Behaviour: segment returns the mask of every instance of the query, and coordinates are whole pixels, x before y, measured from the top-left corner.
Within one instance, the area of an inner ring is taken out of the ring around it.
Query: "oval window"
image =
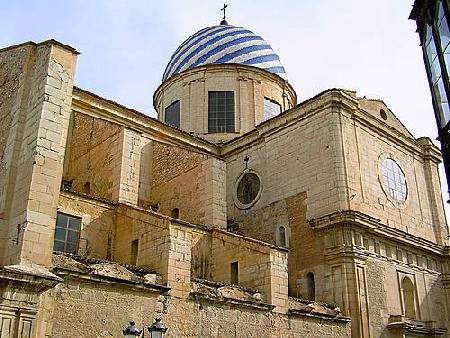
[[[237,197],[239,201],[243,204],[250,204],[255,200],[258,195],[260,188],[260,181],[258,176],[254,173],[246,173],[241,179],[238,185],[237,190]]]
[[[407,188],[405,175],[399,165],[391,158],[387,158],[382,161],[381,167],[381,172],[384,184],[384,187],[388,195],[401,202],[405,201],[407,196]]]

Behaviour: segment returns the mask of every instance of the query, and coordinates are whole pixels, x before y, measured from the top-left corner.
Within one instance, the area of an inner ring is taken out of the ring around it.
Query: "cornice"
[[[156,101],[161,92],[176,82],[182,82],[187,78],[197,75],[201,77],[201,78],[189,80],[188,82],[197,81],[204,81],[205,73],[227,73],[225,72],[242,73],[240,79],[244,78],[249,79],[255,79],[259,76],[271,81],[275,82],[282,87],[286,88],[293,96],[295,105],[297,99],[297,95],[294,88],[289,83],[289,82],[278,75],[250,65],[237,64],[233,63],[224,63],[220,64],[208,64],[183,71],[174,75],[165,81],[161,83],[155,91],[153,97],[153,105],[156,111]]]
[[[341,89],[329,89],[299,104],[295,107],[288,110],[258,125],[252,130],[243,135],[224,144],[220,149],[220,154],[226,157],[254,145],[264,141],[264,139],[276,133],[282,129],[288,128],[301,121],[305,120],[311,116],[329,109],[342,109],[351,110],[356,109],[358,101],[353,96],[355,92]]]
[[[357,110],[352,112],[351,118],[366,127],[384,136],[392,142],[402,147],[407,149],[412,153],[418,155],[424,159],[429,159],[436,163],[441,163],[441,154],[438,148],[432,144],[428,144],[424,139],[429,139],[425,137],[421,137],[417,139],[413,137],[408,137],[403,133],[392,127],[382,123],[379,120],[363,109],[359,108]]]
[[[158,120],[132,109],[128,108],[110,100],[108,100],[90,92],[74,87],[72,105],[72,109],[77,112],[103,119],[126,127],[134,130],[144,135],[151,136],[154,140],[195,149],[200,152],[209,154],[217,157],[219,153],[218,147],[212,143],[189,134],[181,130],[167,125]]]
[[[362,228],[368,232],[391,240],[400,243],[442,256],[444,252],[445,247],[428,240],[422,238],[405,232],[399,229],[393,228],[381,223],[380,220],[358,211],[348,210],[344,211],[340,211],[314,219],[308,220],[308,223],[311,228],[315,230],[323,230],[338,226],[349,225],[356,226]]]

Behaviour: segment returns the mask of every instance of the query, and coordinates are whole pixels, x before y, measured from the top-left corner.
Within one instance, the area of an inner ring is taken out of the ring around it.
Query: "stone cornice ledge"
[[[435,254],[442,255],[445,247],[417,236],[410,234],[398,229],[393,228],[381,223],[380,220],[358,211],[348,210],[335,212],[315,219],[308,220],[308,223],[312,229],[324,229],[334,227],[339,225],[348,224],[358,226],[363,228],[371,233],[378,234],[389,239],[406,244],[410,246],[417,247],[425,251],[432,252]]]
[[[258,303],[242,300],[226,297],[216,298],[212,298],[202,293],[194,292],[190,292],[189,298],[196,301],[202,300],[205,301],[220,304],[231,304],[240,307],[247,308],[251,308],[256,310],[271,311],[277,306],[265,303]]]
[[[132,109],[88,91],[74,86],[72,97],[72,110],[93,116],[99,117],[111,122],[139,132],[143,134],[161,141],[169,138],[172,143],[189,147],[187,148],[196,149],[203,153],[208,153],[214,156],[218,156],[219,152],[217,146],[203,139],[190,134],[180,129],[172,127],[156,119],[146,115],[136,110]]]

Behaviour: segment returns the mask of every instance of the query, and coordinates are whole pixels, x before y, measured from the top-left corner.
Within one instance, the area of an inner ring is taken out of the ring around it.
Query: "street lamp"
[[[166,332],[168,328],[162,323],[160,318],[156,318],[154,322],[148,327],[149,335],[150,333],[150,338],[162,338],[164,337],[164,333]],[[127,338],[134,338],[139,337],[144,338],[144,330],[139,330],[134,321],[130,321],[129,326],[124,330],[123,331],[123,335]]]
[[[151,324],[148,328],[148,330],[150,334],[150,338],[163,338],[164,334],[167,330],[167,327],[162,323],[160,318],[156,318],[154,323]]]
[[[134,321],[130,321],[129,326],[124,330],[123,331],[123,335],[127,338],[133,338],[140,337],[143,330],[139,330]]]

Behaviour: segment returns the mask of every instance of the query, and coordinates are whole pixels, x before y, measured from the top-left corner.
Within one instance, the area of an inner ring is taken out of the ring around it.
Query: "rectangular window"
[[[268,98],[264,98],[264,121],[265,121],[280,114],[281,112],[281,106],[279,103]]]
[[[208,91],[208,132],[212,133],[235,132],[234,113],[234,91]]]
[[[170,125],[177,128],[180,128],[180,101],[178,100],[176,101],[175,101],[165,109],[165,122]]]
[[[139,244],[139,240],[137,239],[135,240],[133,240],[131,244],[131,264],[133,265],[137,265],[138,251]]]
[[[231,281],[230,279],[231,284],[238,285],[239,281],[238,272],[239,268],[238,267],[238,262],[232,262],[230,266],[231,272]]]
[[[54,241],[54,250],[57,251],[71,253],[76,253],[78,249],[80,233],[81,223],[81,218],[65,214],[58,212],[57,215],[55,232]]]

